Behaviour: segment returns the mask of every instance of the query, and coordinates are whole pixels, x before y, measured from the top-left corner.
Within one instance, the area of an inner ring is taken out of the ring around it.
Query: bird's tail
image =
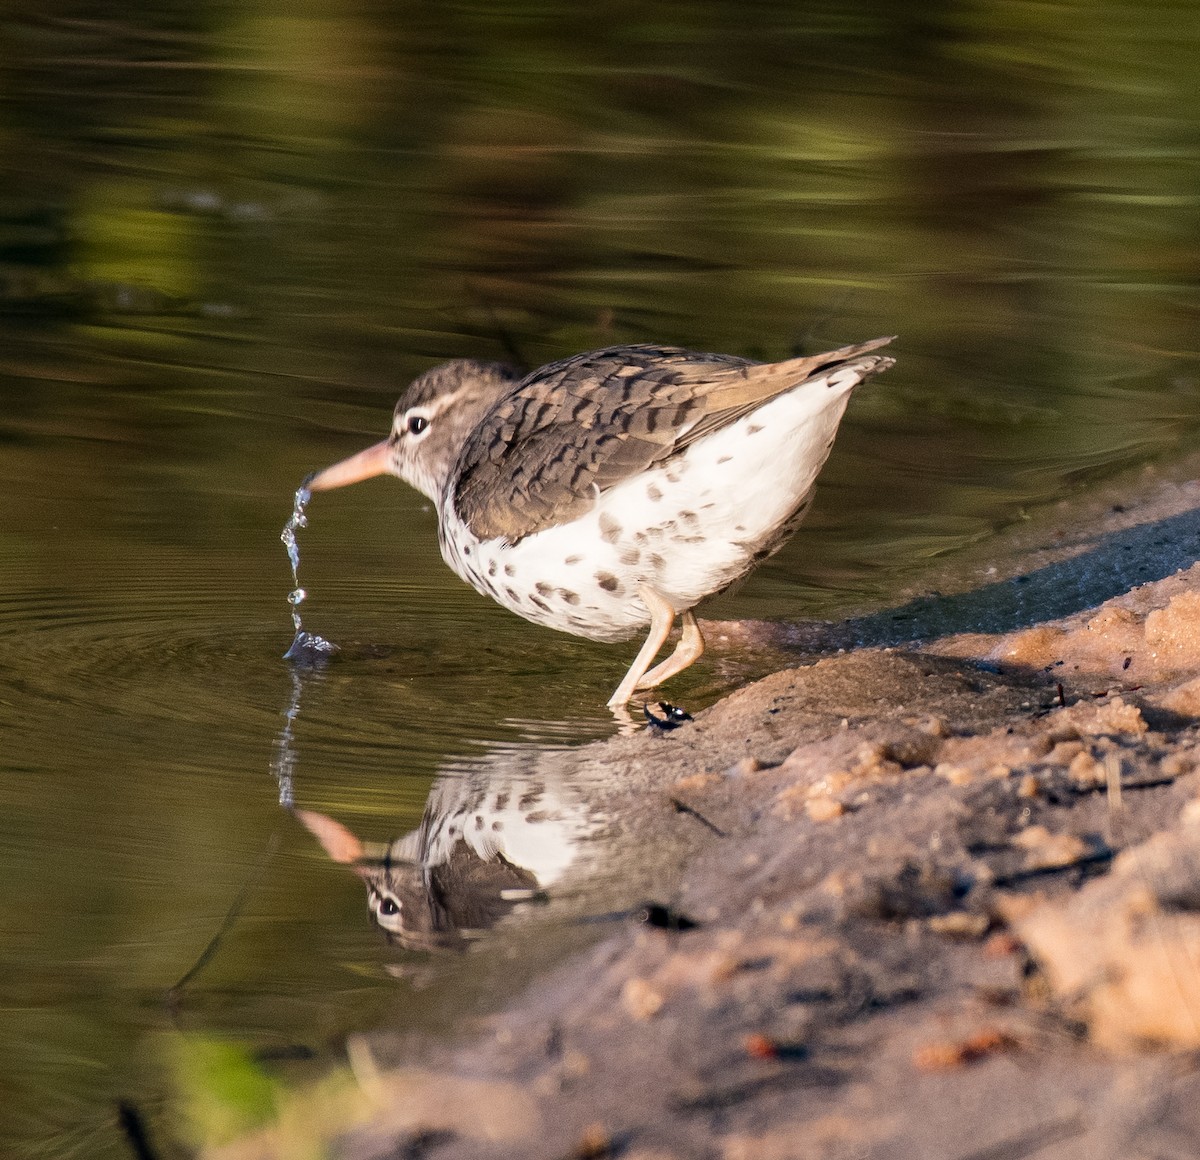
[[[707,377],[714,385],[707,394],[707,408],[710,416],[721,416],[720,422],[728,421],[730,416],[746,413],[770,399],[807,381],[824,377],[830,389],[848,389],[867,378],[891,367],[895,360],[888,356],[870,353],[892,342],[895,336],[886,336],[815,355],[791,359],[776,363],[753,364],[725,369],[714,373],[711,368],[706,368]]]

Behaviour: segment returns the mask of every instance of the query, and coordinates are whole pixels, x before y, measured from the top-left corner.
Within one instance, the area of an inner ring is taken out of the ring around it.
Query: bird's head
[[[316,474],[305,485],[312,491],[328,490],[382,474],[394,474],[440,505],[446,483],[469,433],[480,423],[486,413],[521,380],[520,372],[508,365],[457,359],[425,371],[409,385],[395,407],[392,429],[387,439]]]

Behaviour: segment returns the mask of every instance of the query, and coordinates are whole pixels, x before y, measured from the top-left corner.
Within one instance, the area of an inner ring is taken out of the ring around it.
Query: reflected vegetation
[[[277,537],[291,493],[308,471],[382,436],[400,387],[435,361],[471,357],[537,364],[608,343],[651,340],[766,359],[896,332],[897,367],[853,399],[805,529],[739,593],[704,611],[708,617],[859,618],[864,632],[887,635],[891,610],[917,611],[930,568],[1099,479],[1141,464],[1164,469],[1200,428],[1196,335],[1200,292],[1200,30],[1186,6],[1001,2],[915,7],[872,1],[744,4],[401,4],[393,7],[154,0],[136,11],[54,0],[0,14],[0,490],[0,871],[4,1026],[0,1030],[0,1151],[12,1156],[127,1156],[118,1108],[136,1105],[155,1139],[222,1138],[251,1120],[177,1098],[241,1076],[261,1106],[300,1052],[327,1060],[350,1030],[384,1020],[428,1032],[502,996],[486,949],[510,924],[504,891],[546,888],[536,867],[450,843],[446,817],[491,801],[537,749],[610,733],[600,712],[616,653],[519,622],[445,574],[428,505],[385,481],[313,519],[305,537],[306,622],[344,646],[336,664],[295,675],[286,663],[288,577]],[[282,727],[303,807],[357,836],[403,832],[403,859],[433,869],[409,882],[429,940],[500,917],[477,953],[439,957],[441,982],[421,991],[388,973],[398,953],[362,921],[361,889],[278,804],[268,770]],[[670,694],[696,709],[746,674],[714,650]],[[200,954],[249,882],[244,907],[174,1013],[163,997]],[[481,891],[472,903],[447,902],[448,879]]]

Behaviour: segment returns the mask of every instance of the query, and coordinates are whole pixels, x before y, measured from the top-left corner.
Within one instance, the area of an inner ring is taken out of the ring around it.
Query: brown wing
[[[594,503],[595,494],[671,457],[692,442],[748,413],[774,396],[827,369],[891,341],[880,339],[821,355],[764,365],[732,356],[647,345],[612,347],[552,363],[530,374],[489,412],[464,445],[456,466],[455,509],[479,539],[502,537],[511,542],[581,516]]]

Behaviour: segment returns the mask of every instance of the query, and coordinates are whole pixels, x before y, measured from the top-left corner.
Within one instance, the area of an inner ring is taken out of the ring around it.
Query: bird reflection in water
[[[434,781],[418,828],[389,842],[365,842],[335,818],[295,806],[295,785],[298,757],[294,733],[306,679],[321,679],[332,653],[314,657],[291,655],[291,692],[271,767],[278,786],[279,800],[318,840],[331,859],[352,869],[366,885],[371,916],[391,941],[413,950],[461,947],[518,908],[541,898],[587,862],[604,821],[581,789],[554,762],[544,747],[506,748],[475,764],[448,769]]]
[[[500,761],[442,775],[433,785],[419,827],[389,842],[364,842],[346,826],[325,814],[294,808],[294,814],[318,840],[333,861],[350,866],[366,885],[370,915],[391,941],[412,950],[460,948],[518,908],[539,900],[587,861],[601,823],[582,794],[565,779],[537,771],[538,753],[506,753]]]

